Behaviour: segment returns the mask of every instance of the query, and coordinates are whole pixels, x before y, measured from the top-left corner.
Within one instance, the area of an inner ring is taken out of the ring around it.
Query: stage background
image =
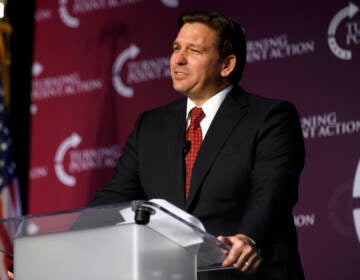
[[[294,212],[294,218],[298,230],[300,249],[307,279],[360,279],[360,168],[359,164],[360,98],[359,89],[360,75],[360,1],[284,1],[254,0],[250,1],[130,0],[38,0],[36,4],[31,117],[29,212],[36,213],[82,207],[89,201],[95,190],[103,185],[110,177],[126,138],[140,112],[166,103],[180,97],[171,88],[168,60],[177,29],[176,19],[182,12],[197,9],[216,9],[239,21],[244,27],[248,42],[248,62],[241,84],[246,90],[262,96],[287,99],[296,105],[301,116],[306,146],[306,165],[301,181],[299,202]]]

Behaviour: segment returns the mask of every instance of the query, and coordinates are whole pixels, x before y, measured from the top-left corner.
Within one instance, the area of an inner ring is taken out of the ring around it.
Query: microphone
[[[191,141],[187,140],[185,142],[184,140],[183,147],[183,153],[185,157],[190,150],[191,146]]]

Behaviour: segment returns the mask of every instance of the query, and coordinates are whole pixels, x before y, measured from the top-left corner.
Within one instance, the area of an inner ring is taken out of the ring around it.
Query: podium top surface
[[[194,217],[166,201],[159,199],[149,201],[135,201],[118,204],[100,206],[33,215],[28,215],[0,220],[0,226],[6,230],[10,238],[10,242],[4,242],[0,243],[0,251],[11,258],[13,255],[13,243],[16,239],[51,234],[61,233],[73,231],[86,230],[103,227],[123,226],[129,224],[135,224],[148,227],[184,248],[192,251],[196,253],[198,257],[198,270],[220,269],[224,255],[219,248],[229,249],[229,245],[225,244],[209,233],[207,233],[200,221]]]

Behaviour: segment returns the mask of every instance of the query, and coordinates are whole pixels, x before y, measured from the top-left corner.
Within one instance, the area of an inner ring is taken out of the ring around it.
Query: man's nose
[[[187,63],[187,59],[186,54],[184,51],[180,51],[176,53],[175,56],[175,63],[181,65],[183,65]]]

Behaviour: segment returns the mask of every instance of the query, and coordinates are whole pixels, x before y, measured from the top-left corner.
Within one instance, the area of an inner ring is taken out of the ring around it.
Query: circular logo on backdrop
[[[140,48],[135,45],[136,44],[131,44],[129,47],[119,54],[115,61],[113,65],[112,74],[112,78],[113,86],[116,92],[125,97],[129,98],[133,97],[134,93],[133,89],[130,87],[125,85],[121,79],[120,74],[124,64],[130,59],[133,59],[137,57],[137,56],[140,52]]]
[[[54,166],[56,176],[62,184],[68,187],[75,187],[77,183],[76,175],[80,173],[103,169],[113,169],[116,165],[120,155],[118,146],[117,144],[102,146],[98,146],[80,149],[79,145],[82,141],[82,137],[76,133],[72,133],[69,137],[65,138],[59,145],[55,153]]]
[[[330,49],[335,56],[343,60],[352,60],[352,53],[349,47],[354,44],[360,44],[360,27],[358,22],[351,22],[350,20],[359,12],[359,8],[353,3],[349,2],[348,6],[345,7],[340,10],[336,14],[332,19],[328,28],[328,44]],[[344,22],[346,19],[347,21],[346,26],[345,43],[347,47],[342,47],[338,44],[337,37],[337,30],[340,24]]]
[[[82,139],[81,138],[78,134],[74,133],[70,136],[70,137],[66,138],[59,146],[56,152],[55,157],[55,173],[57,177],[63,184],[67,186],[72,187],[76,185],[76,179],[75,177],[68,174],[65,170],[63,163],[64,158],[67,151],[72,148],[76,148],[80,143]]]
[[[59,11],[59,16],[62,21],[67,27],[74,28],[78,28],[80,24],[80,17],[85,14],[97,12],[102,12],[109,9],[118,9],[116,8],[132,5],[136,5],[142,2],[142,0],[74,0],[70,1],[66,0],[58,0],[59,6],[58,13]],[[165,0],[167,7],[176,7],[178,2],[173,0]]]
[[[179,0],[161,0],[162,3],[166,6],[172,8],[177,8],[179,5]]]
[[[67,5],[68,0],[59,0],[59,15],[61,19],[65,25],[71,28],[78,28],[80,24],[80,22],[78,18],[74,17],[69,13]]]
[[[355,200],[355,201],[360,199],[360,160],[359,160],[357,168],[355,175],[354,183],[353,188],[353,197]],[[360,243],[360,205],[359,208],[355,208],[353,211],[353,216],[356,232]]]
[[[329,219],[332,226],[335,231],[343,236],[347,238],[352,238],[354,235],[354,227],[358,239],[360,243],[360,173],[360,161],[359,159],[357,166],[354,180],[348,180],[335,188],[331,197],[329,201]]]
[[[116,92],[123,97],[130,98],[134,97],[134,90],[131,85],[141,84],[141,83],[170,78],[169,56],[165,56],[147,58],[140,60],[135,60],[141,51],[139,47],[132,43],[128,48],[122,51],[116,58],[112,68],[112,83]],[[123,76],[124,80],[120,77]],[[124,69],[126,63],[126,69]],[[123,81],[126,80],[126,83]]]
[[[43,65],[39,62],[35,61],[32,66],[32,73],[33,77],[37,77],[38,76],[42,73],[44,69]]]

